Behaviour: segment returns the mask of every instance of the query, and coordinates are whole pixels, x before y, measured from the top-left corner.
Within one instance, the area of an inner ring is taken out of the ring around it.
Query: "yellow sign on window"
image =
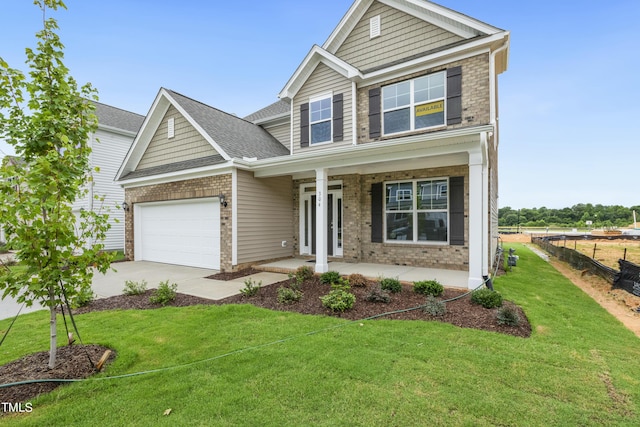
[[[418,106],[415,107],[415,113],[416,117],[440,113],[444,111],[444,100],[440,100],[442,101],[438,101]]]

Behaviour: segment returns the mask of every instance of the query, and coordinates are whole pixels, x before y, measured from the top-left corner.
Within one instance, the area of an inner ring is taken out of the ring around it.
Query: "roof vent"
[[[372,39],[381,35],[381,24],[380,15],[371,18],[370,21],[370,39]]]
[[[175,122],[174,118],[169,118],[168,121],[168,138],[173,138],[175,135],[175,129],[174,122]]]

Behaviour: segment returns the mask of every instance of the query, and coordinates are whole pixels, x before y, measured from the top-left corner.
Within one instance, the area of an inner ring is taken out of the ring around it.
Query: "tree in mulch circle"
[[[94,170],[90,169],[89,158],[90,152],[89,137],[97,128],[97,120],[91,99],[97,100],[96,92],[89,83],[80,88],[63,63],[63,44],[56,32],[59,28],[55,19],[47,18],[46,14],[66,7],[61,0],[41,0],[34,2],[41,8],[44,28],[35,35],[38,40],[37,49],[26,48],[27,63],[30,70],[28,75],[11,67],[0,57],[0,138],[13,146],[18,157],[6,157],[0,169],[0,223],[4,227],[8,245],[16,251],[16,257],[22,267],[18,269],[5,266],[0,267],[0,290],[3,298],[9,296],[30,305],[37,300],[50,309],[50,349],[48,366],[53,369],[56,359],[56,306],[72,304],[90,288],[94,269],[102,273],[108,270],[112,256],[104,251],[103,241],[109,227],[107,214],[90,210],[82,210],[77,220],[72,209],[73,204],[87,194]],[[104,200],[97,196],[96,204]]]

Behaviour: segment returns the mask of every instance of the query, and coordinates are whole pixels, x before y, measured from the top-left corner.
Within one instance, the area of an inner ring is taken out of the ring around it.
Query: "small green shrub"
[[[427,281],[420,281],[414,282],[414,292],[421,294],[434,296],[435,297],[441,296],[444,292],[444,287],[436,280],[429,280]]]
[[[80,288],[78,293],[73,300],[71,304],[72,308],[78,308],[83,307],[91,303],[95,299],[96,295],[93,291],[90,284]]]
[[[261,287],[262,283],[261,281],[257,283],[253,280],[249,278],[244,281],[245,287],[241,289],[240,288],[240,293],[245,297],[250,297],[254,296],[258,294]]]
[[[143,294],[147,289],[147,283],[145,279],[140,282],[132,281],[130,280],[125,281],[125,286],[123,290],[123,294],[128,296],[139,295]]]
[[[5,242],[0,241],[0,254],[4,254],[9,252],[9,249]]]
[[[509,305],[504,305],[497,310],[496,319],[497,317],[498,324],[503,325],[514,326],[518,326],[521,320],[515,308]]]
[[[502,306],[503,300],[501,294],[496,291],[493,291],[487,288],[481,288],[472,292],[471,297],[471,302],[481,305],[485,308],[489,309],[498,307]]]
[[[295,274],[296,276],[297,277],[302,279],[302,281],[310,279],[314,276],[314,269],[308,266],[301,266],[299,267],[298,267]]]
[[[156,304],[160,304],[164,306],[174,300],[176,296],[177,284],[174,283],[170,285],[168,279],[167,281],[161,282],[158,287],[150,297],[150,302]]]
[[[348,276],[348,280],[351,286],[358,287],[365,287],[368,285],[368,281],[364,276],[360,274],[355,273]]]
[[[370,302],[381,303],[389,303],[391,299],[389,293],[390,292],[381,289],[380,285],[376,285],[371,288],[365,299]]]
[[[433,295],[429,295],[423,309],[424,312],[429,314],[433,316],[443,316],[446,312],[446,302],[436,299]]]
[[[303,295],[301,291],[284,286],[280,286],[277,291],[277,301],[282,304],[292,304],[299,301]]]
[[[324,284],[328,284],[330,285],[338,282],[340,278],[340,274],[336,271],[327,271],[329,272],[322,273],[320,276],[320,282]]]
[[[397,278],[384,278],[380,281],[380,285],[382,290],[386,290],[392,293],[397,293],[401,292],[402,288],[402,286],[400,282]]]
[[[335,312],[343,312],[348,309],[352,308],[355,303],[356,299],[355,295],[343,289],[333,289],[326,295],[320,297],[323,306]]]

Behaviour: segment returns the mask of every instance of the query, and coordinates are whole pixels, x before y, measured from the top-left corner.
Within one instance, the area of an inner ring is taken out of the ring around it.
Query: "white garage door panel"
[[[220,208],[217,200],[206,200],[198,199],[185,201],[138,205],[137,216],[138,233],[136,233],[136,259],[181,265],[215,269],[220,269]]]

